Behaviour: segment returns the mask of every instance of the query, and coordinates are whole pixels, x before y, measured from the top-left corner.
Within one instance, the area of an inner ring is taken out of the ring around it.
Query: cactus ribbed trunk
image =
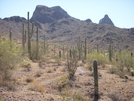
[[[44,55],[46,51],[46,43],[45,34],[44,36]]]
[[[97,98],[98,98],[98,71],[97,60],[94,60],[93,62],[94,74],[94,97]]]
[[[85,37],[85,58],[86,60],[87,52],[87,42]]]
[[[28,23],[27,21],[28,25],[28,28],[27,26],[28,30],[28,49],[29,59],[33,60],[32,59],[31,48],[31,39],[34,32],[33,28],[34,30],[34,23],[32,23],[32,33],[30,33],[30,23],[29,16],[29,12],[27,13],[27,17]]]
[[[80,38],[80,36],[79,36],[77,45],[78,49],[78,53],[79,57],[78,55],[80,61],[81,58],[81,51],[82,47],[80,41],[81,43]]]
[[[30,22],[29,17],[29,13],[28,11],[27,17],[28,23],[27,21],[28,25],[28,28],[27,26],[28,30],[28,48],[29,58],[32,59],[31,54],[31,47],[30,34]]]
[[[36,58],[38,61],[38,55],[39,49],[39,45],[38,32],[38,28],[37,26],[36,38]]]
[[[69,54],[70,52],[70,58],[72,58],[72,51],[71,48]]]
[[[24,22],[22,25],[22,44],[23,52],[25,50],[25,46],[26,38],[26,31],[24,31]]]
[[[131,67],[133,67],[133,53],[131,53]]]
[[[12,41],[11,43],[12,39],[12,31],[9,32],[10,44],[10,49],[12,49]]]
[[[112,61],[112,49],[111,38],[110,38],[109,51],[109,60]]]
[[[10,31],[9,36],[11,42],[12,40],[12,31]]]
[[[22,46],[24,52],[24,22],[22,25]]]
[[[59,51],[59,58],[61,58],[61,51]]]

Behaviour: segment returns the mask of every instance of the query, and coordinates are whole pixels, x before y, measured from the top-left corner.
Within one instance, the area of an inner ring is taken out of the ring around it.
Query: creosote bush
[[[125,67],[129,73],[131,70],[131,69],[134,70],[134,57],[131,57],[131,53],[127,51],[124,51],[118,54],[118,60],[116,64],[118,68],[122,71],[124,71]]]
[[[67,69],[69,74],[68,78],[69,76],[69,79],[72,79],[73,78],[75,73],[77,69],[77,64],[78,60],[73,58],[71,58],[67,60]]]
[[[13,41],[5,40],[6,41],[0,40],[0,74],[3,78],[3,80],[7,80],[10,79],[12,73],[11,72],[12,69],[16,69],[14,68],[17,67],[18,63],[22,62],[21,61],[21,57],[22,57],[21,55],[22,51],[18,47]]]
[[[92,53],[91,53],[87,55],[87,60],[88,66],[90,69],[92,65],[91,65],[94,59],[97,59],[98,63],[98,65],[105,66],[105,64],[109,63],[109,61],[108,57],[100,53],[94,52]]]

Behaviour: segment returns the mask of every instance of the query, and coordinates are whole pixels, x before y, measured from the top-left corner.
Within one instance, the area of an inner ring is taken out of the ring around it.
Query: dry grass
[[[38,83],[40,82],[35,81],[31,83],[29,89],[30,90],[40,92],[42,93],[45,92],[45,86],[41,84]]]
[[[1,86],[3,82],[3,78],[0,74],[0,84]]]

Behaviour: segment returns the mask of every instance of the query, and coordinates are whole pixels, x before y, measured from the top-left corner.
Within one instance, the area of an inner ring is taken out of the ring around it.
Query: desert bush
[[[109,67],[109,71],[111,74],[115,74],[120,70],[116,67],[111,67],[110,69]]]
[[[21,61],[21,56],[22,58],[21,54],[22,52],[20,48],[18,48],[18,47],[13,41],[5,40],[6,41],[0,40],[0,75],[2,75],[4,81],[5,80],[10,79],[12,72],[11,74],[11,70],[18,66],[18,65]]]
[[[21,67],[25,67],[26,68],[30,65],[31,61],[28,57],[24,56],[22,59],[22,60],[20,64]]]
[[[73,78],[75,73],[77,69],[77,65],[78,59],[72,58],[71,58],[67,60],[67,68],[69,76],[68,75],[69,79],[72,79]]]
[[[64,91],[63,91],[61,95],[62,97],[62,101],[91,101],[91,100],[82,96],[82,94],[77,91],[72,91],[66,90]]]
[[[91,53],[87,55],[87,60],[88,64],[87,67],[88,65],[90,69],[91,67],[90,63],[91,65],[93,61],[95,59],[97,59],[98,63],[98,65],[105,66],[105,64],[109,63],[109,61],[108,57],[100,53],[94,52],[92,53]]]
[[[66,84],[68,84],[69,81],[68,76],[69,75],[65,75],[63,76],[59,79],[58,80],[58,90],[61,91],[62,89],[63,88],[64,88]]]
[[[133,70],[134,68],[134,64],[133,60],[134,62],[134,58],[132,55],[131,57],[131,52],[127,51],[122,51],[124,52],[118,53],[118,61],[116,63],[117,67],[122,71],[124,71],[125,67],[128,71],[129,72],[130,72],[132,68]]]
[[[35,43],[33,42],[32,41],[31,54],[31,60],[40,60],[44,61],[45,60],[44,53],[44,49],[42,47],[41,49],[41,44],[39,42],[39,46],[40,48],[39,49],[35,49],[37,48]],[[38,50],[38,56],[36,53]]]

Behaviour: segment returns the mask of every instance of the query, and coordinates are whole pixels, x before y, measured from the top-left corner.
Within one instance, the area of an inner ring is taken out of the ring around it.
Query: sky
[[[0,0],[0,18],[2,18],[14,16],[18,16],[27,18],[27,14],[28,10],[30,13],[30,17],[31,17],[37,5],[44,5],[50,7],[56,6],[60,6],[63,9],[71,16],[78,19],[83,20],[90,19],[95,23],[99,23],[99,20],[103,18],[105,14],[108,14],[109,18],[113,21],[114,25],[120,28],[134,28],[134,0]]]

